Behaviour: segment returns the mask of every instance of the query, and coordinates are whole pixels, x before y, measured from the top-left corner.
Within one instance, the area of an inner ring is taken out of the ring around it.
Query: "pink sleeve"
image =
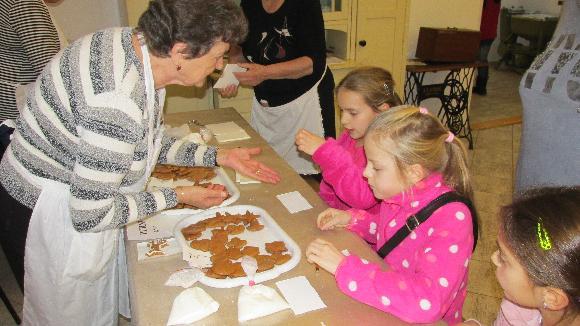
[[[370,214],[370,213],[364,210],[350,209],[348,211],[351,216],[351,219],[347,228],[349,230],[354,233],[355,233],[369,243],[376,243],[377,239],[377,231],[379,215]]]
[[[335,275],[338,286],[344,293],[362,302],[392,314],[407,322],[422,323],[434,322],[442,318],[454,299],[454,295],[464,286],[462,282],[467,272],[468,260],[472,252],[473,239],[469,211],[463,204],[452,203],[444,206],[431,216],[438,224],[422,225],[429,228],[427,242],[416,251],[405,252],[405,248],[398,247],[391,254],[400,251],[395,257],[398,261],[393,263],[394,258],[389,258],[391,265],[389,271],[382,271],[380,267],[356,256],[349,256],[339,266]]]
[[[312,158],[321,168],[324,181],[330,185],[331,189],[339,199],[351,207],[361,209],[367,209],[374,206],[378,202],[363,175],[364,167],[357,166],[353,159],[352,154],[340,145],[340,142],[330,138],[314,152]]]

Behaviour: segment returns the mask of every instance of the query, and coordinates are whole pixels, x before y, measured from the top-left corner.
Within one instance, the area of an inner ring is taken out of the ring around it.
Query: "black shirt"
[[[324,28],[324,24],[319,0],[285,0],[281,7],[275,12],[270,14],[265,11],[260,0],[241,0],[241,6],[249,22],[249,32],[248,37],[242,46],[244,56],[249,61],[257,64],[266,65],[289,61],[304,56],[310,57],[313,62],[313,74],[296,79],[286,79],[266,80],[254,87],[255,95],[258,100],[266,100],[270,106],[276,106],[288,103],[297,98],[313,87],[316,82],[322,77],[326,64],[326,52]]]

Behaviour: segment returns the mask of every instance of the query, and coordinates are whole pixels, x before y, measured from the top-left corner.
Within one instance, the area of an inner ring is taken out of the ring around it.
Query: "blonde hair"
[[[407,106],[402,106],[390,109],[378,115],[368,128],[367,133],[370,139],[376,143],[378,147],[392,155],[395,161],[403,180],[410,186],[407,175],[407,167],[417,163],[428,171],[442,173],[446,184],[465,197],[472,199],[472,188],[466,160],[466,150],[462,142],[455,137],[448,143],[449,132],[435,116],[427,113],[421,113],[417,107]]]
[[[340,89],[344,89],[355,92],[361,96],[367,105],[369,105],[376,112],[380,112],[379,107],[383,104],[387,104],[391,107],[398,106],[402,104],[401,100],[394,90],[395,84],[392,76],[390,72],[384,69],[377,67],[361,67],[350,72],[341,80],[335,90],[337,95]]]

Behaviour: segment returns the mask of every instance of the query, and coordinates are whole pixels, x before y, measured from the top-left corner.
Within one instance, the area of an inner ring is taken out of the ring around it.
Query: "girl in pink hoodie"
[[[406,107],[396,107],[379,114],[368,129],[364,144],[367,159],[367,163],[364,173],[376,198],[382,199],[379,215],[362,210],[352,209],[346,211],[330,208],[318,215],[317,224],[322,231],[342,226],[357,234],[369,243],[373,249],[384,256],[382,263],[375,263],[355,255],[345,255],[330,242],[320,239],[314,240],[306,250],[307,259],[335,275],[337,285],[341,291],[357,300],[394,315],[409,323],[431,323],[442,319],[451,324],[461,322],[463,305],[467,288],[468,265],[474,246],[477,225],[468,206],[472,194],[466,159],[466,152],[463,144],[424,108]],[[446,202],[430,214],[419,213],[434,200],[449,192],[454,192],[468,204],[457,201]],[[383,245],[392,243],[400,232],[407,233],[398,244],[393,245],[390,252],[385,255]],[[421,215],[430,216],[420,224]]]
[[[364,136],[369,125],[377,115],[391,107],[401,105],[400,99],[394,91],[394,83],[391,73],[381,68],[375,67],[364,67],[352,71],[339,83],[336,89],[337,100],[341,111],[341,124],[345,130],[337,140],[330,138],[326,140],[304,129],[300,130],[296,136],[296,142],[298,149],[311,156],[313,161],[318,164],[322,172],[322,178],[319,194],[324,201],[331,207],[341,209],[358,208],[374,213],[379,213],[379,204],[363,175],[363,171],[366,164],[366,158],[363,148]]]

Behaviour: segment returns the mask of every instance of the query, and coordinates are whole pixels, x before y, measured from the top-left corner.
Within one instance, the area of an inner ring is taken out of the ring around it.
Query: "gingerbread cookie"
[[[281,265],[287,262],[291,259],[291,255],[287,254],[275,253],[270,256],[275,259],[275,264],[277,265]]]
[[[237,237],[233,237],[227,244],[228,248],[240,248],[244,247],[247,243],[247,241],[245,240],[243,240]]]
[[[276,241],[268,243],[265,244],[265,248],[267,252],[272,254],[275,253],[281,253],[287,251],[287,249],[285,243],[282,241]]]
[[[250,246],[245,246],[241,251],[241,252],[244,256],[248,256],[255,257],[259,254],[259,249],[258,247]]]
[[[206,252],[209,251],[210,241],[209,239],[203,239],[199,240],[194,240],[190,242],[190,247],[194,249],[199,250]]]

